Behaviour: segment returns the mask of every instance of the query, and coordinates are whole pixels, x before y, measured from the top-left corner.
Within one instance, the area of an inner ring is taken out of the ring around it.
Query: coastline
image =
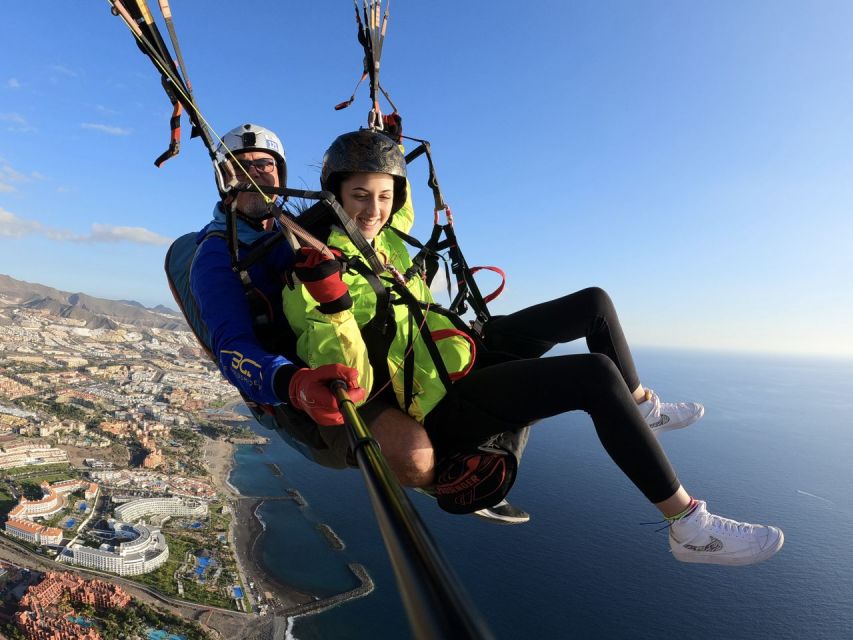
[[[213,483],[217,490],[222,494],[232,510],[232,516],[228,534],[229,543],[234,550],[239,572],[242,578],[247,595],[253,594],[248,584],[255,583],[255,593],[260,595],[277,610],[283,608],[290,608],[314,601],[314,597],[282,583],[274,578],[259,559],[255,552],[260,542],[266,526],[258,517],[256,512],[264,499],[243,496],[237,488],[228,480],[234,464],[235,444],[227,440],[206,438],[205,449],[205,461]]]
[[[260,559],[259,549],[265,532],[265,525],[257,515],[257,511],[265,500],[261,498],[241,497],[235,501],[234,520],[235,536],[235,550],[248,587],[250,582],[254,582],[255,590],[249,589],[250,593],[257,593],[278,612],[310,603],[316,600],[314,596],[300,591],[279,581],[269,572]]]
[[[321,612],[349,600],[366,596],[374,590],[374,584],[366,568],[357,563],[349,563],[349,568],[360,584],[351,590],[325,597],[302,591],[277,579],[264,564],[260,553],[267,528],[258,513],[264,502],[270,498],[243,495],[229,480],[233,467],[237,444],[251,444],[254,440],[239,441],[205,438],[204,456],[206,465],[215,487],[221,494],[232,510],[232,518],[228,533],[228,540],[234,550],[237,566],[245,588],[247,598],[252,601],[252,609],[256,611],[258,596],[270,607],[267,613],[292,619]],[[340,550],[345,545],[327,524],[317,529],[327,540],[332,548]],[[288,489],[286,494],[272,499],[291,500],[304,507],[306,503],[298,489]]]

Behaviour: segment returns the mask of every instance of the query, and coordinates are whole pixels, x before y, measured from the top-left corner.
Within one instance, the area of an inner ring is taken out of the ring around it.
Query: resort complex
[[[19,497],[18,504],[9,511],[4,530],[8,535],[38,546],[43,545],[60,545],[64,534],[60,528],[32,522],[35,518],[48,518],[67,508],[67,495],[75,491],[83,491],[85,500],[91,501],[97,498],[99,489],[96,484],[81,480],[72,479],[51,484],[45,482],[40,485],[45,496],[37,500],[29,500],[23,496]]]
[[[116,574],[120,576],[138,575],[154,571],[165,563],[169,556],[169,549],[165,539],[159,529],[142,524],[135,525],[109,520],[109,532],[97,532],[106,540],[96,548],[79,543],[70,544],[62,553],[58,559],[66,563]]]
[[[8,535],[31,543],[37,545],[57,545],[61,544],[62,538],[62,530],[55,527],[49,527],[31,522],[27,520],[9,519],[5,524],[5,530]]]
[[[94,500],[98,494],[98,484],[81,480],[69,480],[51,484],[45,483],[41,485],[45,495],[39,500],[29,500],[23,496],[19,497],[18,505],[11,509],[9,513],[9,518],[20,519],[32,519],[36,517],[48,517],[60,511],[66,507],[66,496],[75,491],[83,490],[85,500]]]
[[[53,464],[68,462],[67,454],[64,450],[54,448],[49,445],[28,443],[23,445],[4,447],[0,447],[0,469],[7,469],[28,466]]]
[[[149,498],[134,500],[116,507],[114,511],[116,519],[126,522],[132,522],[150,515],[161,516],[190,517],[202,517],[208,514],[208,503],[198,500],[189,500],[178,497],[164,497],[162,498]]]
[[[87,605],[100,611],[125,607],[130,603],[131,597],[120,587],[97,580],[85,580],[67,573],[59,573],[49,572],[41,583],[30,587],[20,602],[18,610],[14,616],[15,624],[25,637],[41,640],[100,640],[101,635],[87,624],[87,620],[66,612],[61,605],[66,601],[81,605]]]

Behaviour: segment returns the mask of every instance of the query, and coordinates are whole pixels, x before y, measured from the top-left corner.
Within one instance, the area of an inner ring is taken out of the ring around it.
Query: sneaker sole
[[[656,428],[652,428],[653,433],[657,435],[671,431],[685,428],[693,424],[699,420],[704,416],[704,405],[701,409],[689,422],[679,423],[674,423],[671,421],[665,425]]]
[[[529,522],[530,518],[529,516],[523,517],[512,517],[491,515],[487,515],[478,511],[470,514],[493,524],[504,525],[514,525],[523,524]]]
[[[777,531],[779,535],[773,545],[763,550],[759,555],[751,557],[745,557],[719,556],[712,554],[704,554],[695,552],[691,552],[680,554],[671,548],[672,554],[678,561],[687,563],[710,564],[729,566],[746,566],[760,563],[768,559],[777,553],[782,547],[784,543],[784,535],[782,531],[774,527],[770,528]]]

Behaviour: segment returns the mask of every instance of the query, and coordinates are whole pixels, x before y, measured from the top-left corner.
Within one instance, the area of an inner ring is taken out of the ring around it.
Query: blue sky
[[[853,252],[850,247],[853,214],[853,39],[853,4],[848,2],[732,1],[696,3],[670,1],[410,2],[393,2],[381,77],[403,115],[407,134],[431,139],[439,177],[470,264],[498,264],[508,272],[508,287],[492,311],[502,313],[593,284],[612,293],[631,344],[713,349],[853,355]],[[204,225],[217,198],[209,162],[201,142],[184,137],[182,154],[157,170],[152,161],[167,147],[170,107],[154,70],[105,1],[80,3],[13,3],[5,7],[0,60],[0,273],[66,290],[173,306],[161,267],[168,240]],[[276,129],[285,143],[292,186],[317,187],[321,154],[335,136],[363,124],[369,107],[365,86],[349,109],[334,113],[332,106],[349,97],[362,65],[350,1],[312,3],[171,1],[191,81],[203,112],[219,134],[248,120]],[[421,237],[429,232],[431,201],[424,166],[411,167]],[[489,291],[493,282],[485,275],[480,286]]]

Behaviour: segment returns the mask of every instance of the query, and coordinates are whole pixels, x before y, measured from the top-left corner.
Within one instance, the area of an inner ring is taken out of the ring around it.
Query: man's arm
[[[286,396],[281,398],[275,393],[275,388],[287,390],[289,379],[295,368],[283,355],[270,353],[263,349],[255,336],[249,307],[242,285],[231,267],[230,257],[224,239],[213,237],[205,240],[196,255],[191,272],[191,288],[203,319],[209,330],[211,345],[218,367],[227,380],[252,400],[265,404],[277,404],[287,400]],[[277,385],[273,385],[276,374],[287,376],[287,380],[279,380]]]

